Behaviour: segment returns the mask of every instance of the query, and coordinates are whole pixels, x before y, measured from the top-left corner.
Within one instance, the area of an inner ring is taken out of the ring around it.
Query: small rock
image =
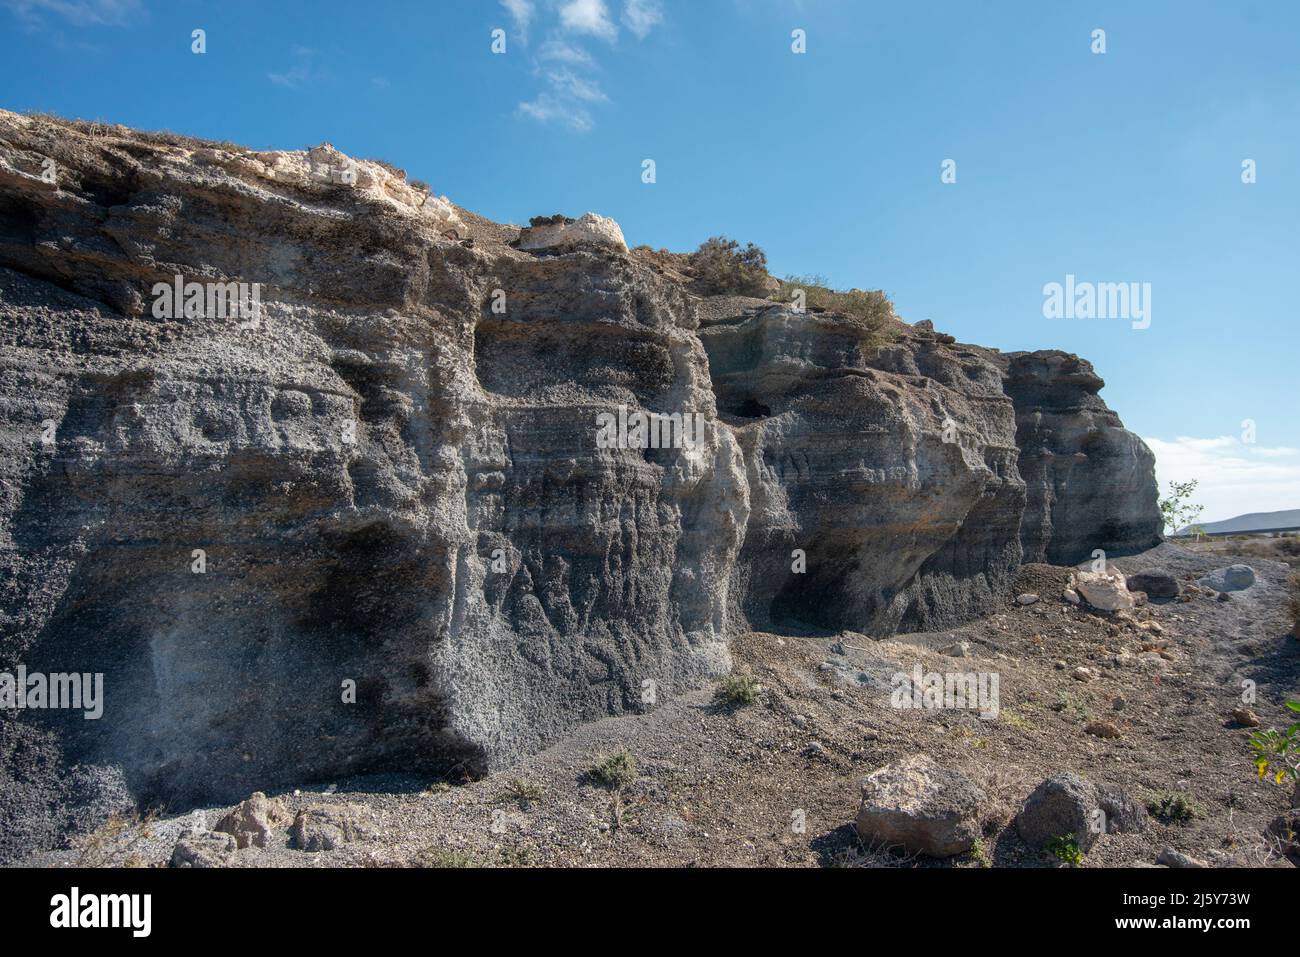
[[[828,760],[828,754],[825,748],[820,742],[812,741],[803,749],[802,756],[809,759]]]
[[[1169,847],[1164,847],[1157,856],[1157,863],[1172,868],[1203,868],[1207,866],[1204,862],[1177,851]]]
[[[1057,660],[1054,664],[1054,668],[1057,670],[1065,670],[1068,668],[1068,664],[1063,660]]]
[[[371,830],[362,823],[364,815],[361,810],[352,806],[319,805],[307,808],[298,813],[290,830],[290,846],[302,851],[313,852],[332,850],[347,842],[362,840],[371,836]]]
[[[1135,605],[1134,600],[1127,588],[1123,575],[1116,571],[1095,572],[1087,571],[1080,571],[1075,573],[1074,587],[1083,600],[1097,610],[1108,611],[1131,610]]]
[[[1232,712],[1232,719],[1239,725],[1247,727],[1260,727],[1261,721],[1257,714],[1251,709],[1246,707],[1237,707]]]
[[[1127,587],[1132,591],[1143,591],[1152,599],[1170,599],[1177,598],[1179,594],[1179,583],[1173,575],[1164,569],[1153,569],[1136,573],[1127,577]]]
[[[288,821],[288,813],[279,799],[271,800],[263,793],[259,791],[227,813],[217,824],[213,830],[233,835],[239,849],[251,846],[266,847],[276,827]]]
[[[864,783],[860,808],[855,823],[858,834],[866,841],[901,846],[906,852],[944,858],[969,851],[980,834],[979,817],[987,802],[986,794],[966,776],[952,769],[942,767],[927,755],[917,754],[881,768],[871,774]]]
[[[940,650],[946,656],[959,658],[968,656],[971,647],[969,642],[965,641],[958,641]]]
[[[173,868],[212,868],[225,866],[238,848],[237,840],[232,834],[209,831],[199,832],[187,829],[181,834],[174,847],[170,863]]]
[[[1067,588],[1062,592],[1062,599],[1071,604],[1076,605],[1080,604],[1080,598],[1077,592],[1071,588]]]
[[[1076,680],[1085,682],[1093,680],[1095,676],[1094,672],[1090,669],[1083,666],[1075,668],[1070,676]]]
[[[1029,796],[1014,822],[1017,832],[1027,845],[1040,850],[1055,838],[1073,835],[1081,849],[1086,852],[1099,836],[1093,831],[1094,811],[1098,806],[1095,786],[1070,771],[1051,776],[1040,784]]]
[[[1121,711],[1126,707],[1126,700],[1121,696],[1116,696],[1111,703],[1112,710]]]
[[[1198,585],[1223,593],[1244,590],[1254,585],[1256,580],[1255,572],[1250,566],[1243,564],[1234,564],[1223,568],[1215,570],[1198,580]]]
[[[1038,595],[1033,593],[1023,593],[1017,596],[1016,600],[1020,605],[1025,606],[1033,605],[1040,600]]]
[[[1216,600],[1219,602],[1227,602],[1232,600],[1232,596],[1226,591],[1222,591],[1224,592],[1219,592],[1216,596]]]
[[[1084,730],[1087,733],[1098,737],[1107,738],[1117,738],[1121,737],[1120,729],[1114,724],[1110,722],[1098,720],[1094,720],[1085,725]]]

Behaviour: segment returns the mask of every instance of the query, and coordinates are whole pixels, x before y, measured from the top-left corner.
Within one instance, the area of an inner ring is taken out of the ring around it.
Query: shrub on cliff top
[[[705,295],[738,295],[762,298],[768,296],[766,255],[762,249],[751,243],[742,248],[739,243],[724,236],[708,238],[690,257],[690,267],[694,277],[697,291]]]
[[[795,302],[799,291],[803,292],[803,303],[806,309],[839,313],[850,317],[863,333],[865,343],[877,346],[891,338],[897,321],[892,304],[884,292],[879,290],[861,290],[837,291],[829,287],[825,277],[818,275],[791,275],[782,280],[778,299],[783,302]]]

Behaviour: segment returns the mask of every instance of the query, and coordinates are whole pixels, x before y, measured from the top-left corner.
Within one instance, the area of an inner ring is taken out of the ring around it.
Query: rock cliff
[[[22,749],[56,748],[62,762],[120,766],[137,799],[190,802],[383,768],[470,775],[501,764],[596,716],[640,709],[729,670],[728,636],[743,628],[889,632],[941,627],[987,610],[1022,559],[1077,562],[1099,547],[1115,554],[1154,545],[1160,528],[1150,454],[1096,395],[1101,383],[1086,362],[1062,353],[997,354],[900,321],[884,343],[866,341],[850,317],[761,300],[699,296],[661,259],[627,247],[611,219],[552,220],[524,229],[480,219],[381,163],[352,159],[328,147],[282,153],[0,113],[0,670],[104,673],[104,718],[52,711],[4,714],[0,770],[11,787],[39,788]],[[688,441],[598,441],[600,416],[620,417],[620,429],[649,412],[667,429],[700,417]]]

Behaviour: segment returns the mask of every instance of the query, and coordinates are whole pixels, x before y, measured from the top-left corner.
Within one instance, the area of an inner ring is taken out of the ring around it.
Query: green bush
[[[1200,807],[1187,795],[1181,792],[1162,792],[1147,801],[1147,810],[1159,820],[1165,823],[1187,823],[1201,815]]]
[[[634,757],[625,748],[615,753],[601,757],[599,761],[588,770],[588,776],[597,783],[612,790],[620,790],[635,781],[637,774],[637,765]]]
[[[724,236],[708,238],[689,258],[689,265],[693,275],[696,291],[704,295],[741,295],[762,298],[768,296],[766,255],[762,249],[751,243],[742,248],[739,243]]]
[[[728,704],[737,705],[749,705],[757,701],[762,687],[755,676],[751,674],[734,674],[726,677],[721,681],[715,691],[715,699]]]

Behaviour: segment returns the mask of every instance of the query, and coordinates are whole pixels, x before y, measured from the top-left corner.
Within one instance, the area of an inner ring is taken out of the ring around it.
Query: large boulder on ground
[[[1248,565],[1238,563],[1215,570],[1198,580],[1199,585],[1220,592],[1228,592],[1244,590],[1254,585],[1256,578],[1254,570]]]
[[[1074,577],[1073,588],[1089,605],[1098,610],[1109,612],[1124,610],[1132,610],[1136,604],[1134,597],[1129,591],[1123,575],[1116,571],[1109,570],[1100,572],[1084,571],[1077,572]]]
[[[1145,592],[1150,599],[1174,599],[1178,597],[1180,589],[1177,579],[1170,573],[1163,569],[1152,569],[1127,576],[1127,588],[1132,592],[1136,591]]]
[[[345,843],[365,839],[373,834],[364,810],[351,806],[314,806],[298,812],[290,831],[290,845],[296,849],[309,852],[333,850]]]
[[[289,815],[279,799],[268,799],[263,792],[254,792],[251,796],[226,814],[215,827],[215,831],[230,834],[235,838],[238,848],[242,849],[250,846],[267,847],[275,829],[287,823]]]
[[[863,840],[901,847],[904,851],[939,858],[949,857],[970,850],[980,833],[979,817],[987,802],[986,794],[966,776],[954,770],[942,767],[927,755],[916,755],[874,771],[864,782],[861,806],[854,826]]]
[[[1139,804],[1121,790],[1105,786],[1098,786],[1071,771],[1050,776],[1030,794],[1014,823],[1020,837],[1030,846],[1040,850],[1055,838],[1073,835],[1081,850],[1086,852],[1103,832],[1138,831],[1144,827],[1145,813]]]

